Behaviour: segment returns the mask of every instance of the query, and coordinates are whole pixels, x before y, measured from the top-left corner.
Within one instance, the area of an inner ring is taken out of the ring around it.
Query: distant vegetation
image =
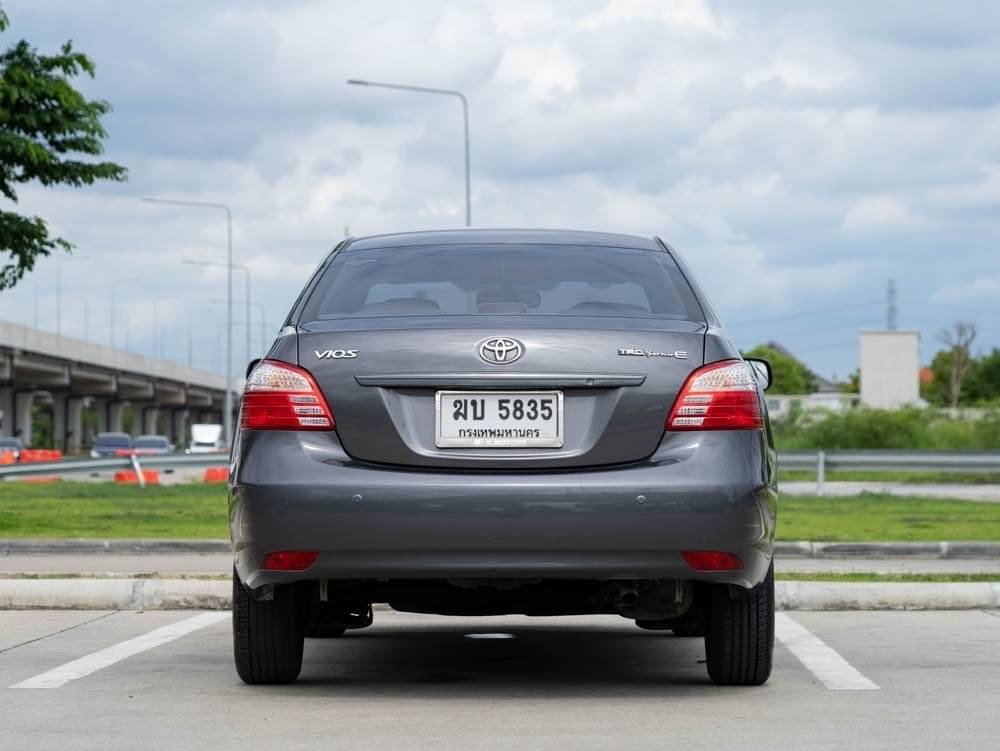
[[[815,377],[801,362],[769,346],[761,344],[743,353],[744,357],[765,359],[770,363],[772,370],[772,384],[770,390],[774,394],[789,395],[805,394],[815,391]]]
[[[1000,449],[1000,409],[990,410],[974,419],[951,415],[944,410],[910,407],[893,410],[886,410],[858,407],[835,413],[804,412],[794,406],[786,417],[772,421],[778,449]]]

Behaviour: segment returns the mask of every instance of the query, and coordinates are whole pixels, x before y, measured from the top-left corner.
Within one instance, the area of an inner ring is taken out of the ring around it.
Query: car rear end
[[[371,602],[387,602],[397,609],[454,614],[607,612],[677,630],[703,616],[711,585],[752,593],[769,579],[776,509],[774,464],[759,381],[721,331],[712,311],[670,249],[660,242],[597,234],[471,233],[370,239],[343,245],[327,259],[304,292],[267,357],[249,373],[234,450],[230,518],[239,588],[256,601],[292,586],[309,629],[368,624]]]

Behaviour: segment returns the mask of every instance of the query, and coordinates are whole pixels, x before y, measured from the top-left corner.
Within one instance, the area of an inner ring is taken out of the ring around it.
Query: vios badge
[[[359,350],[355,349],[328,349],[323,351],[317,350],[314,353],[317,359],[346,359],[357,358]]]

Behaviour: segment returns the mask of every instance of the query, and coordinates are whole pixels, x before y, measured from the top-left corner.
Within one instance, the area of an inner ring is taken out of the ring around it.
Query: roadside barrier
[[[155,470],[142,470],[138,471],[132,470],[119,470],[114,473],[114,482],[121,484],[130,484],[153,485],[159,484],[159,471]]]
[[[206,483],[228,483],[229,471],[228,467],[210,467],[205,469],[203,477],[203,481]]]
[[[30,463],[60,461],[63,457],[63,453],[61,450],[39,449],[23,449],[20,453],[20,457],[19,461],[22,463]]]

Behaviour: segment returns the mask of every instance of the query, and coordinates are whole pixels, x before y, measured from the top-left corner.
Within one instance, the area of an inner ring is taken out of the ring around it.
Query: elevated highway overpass
[[[26,446],[32,445],[32,411],[35,406],[51,407],[55,447],[73,452],[82,448],[91,437],[84,435],[83,410],[92,410],[96,418],[96,431],[122,431],[124,408],[131,406],[133,434],[156,433],[165,429],[175,442],[186,442],[186,425],[192,422],[222,422],[226,378],[218,374],[191,368],[178,363],[144,356],[7,322],[0,323],[0,435],[20,437]]]

